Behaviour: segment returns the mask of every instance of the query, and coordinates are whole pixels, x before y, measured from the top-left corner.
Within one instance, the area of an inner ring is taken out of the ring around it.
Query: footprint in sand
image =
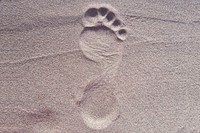
[[[106,5],[92,5],[87,8],[84,14],[83,19],[83,24],[84,28],[80,35],[80,38],[79,45],[84,54],[87,58],[96,62],[99,62],[102,66],[102,70],[105,71],[116,70],[116,67],[118,67],[122,57],[123,47],[123,46],[122,42],[126,39],[127,35],[127,31],[126,27],[123,22],[119,19],[120,17],[117,13],[117,11],[110,6]]]
[[[111,82],[117,71],[118,66],[122,59],[123,47],[122,43],[126,39],[127,35],[127,29],[124,24],[117,12],[113,7],[103,4],[98,5],[92,5],[87,8],[84,14],[83,19],[83,24],[84,28],[80,35],[80,39],[79,44],[81,49],[86,57],[92,61],[100,63],[102,67],[102,75],[96,79],[91,81],[85,88],[85,92],[84,92],[82,100],[80,102],[81,116],[85,124],[89,127],[93,129],[102,129],[106,128],[116,120],[119,116],[119,107],[117,99],[114,93],[114,89]]]

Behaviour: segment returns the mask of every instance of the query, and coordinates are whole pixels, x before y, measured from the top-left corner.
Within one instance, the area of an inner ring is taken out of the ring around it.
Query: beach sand
[[[0,133],[196,133],[200,132],[200,2],[197,0],[186,1],[182,0],[175,1],[153,0],[79,0],[0,0]]]

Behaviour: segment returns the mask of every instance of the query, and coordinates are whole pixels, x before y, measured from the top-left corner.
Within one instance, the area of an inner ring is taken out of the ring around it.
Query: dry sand
[[[123,0],[50,0],[0,0],[0,133],[200,133],[200,0]]]

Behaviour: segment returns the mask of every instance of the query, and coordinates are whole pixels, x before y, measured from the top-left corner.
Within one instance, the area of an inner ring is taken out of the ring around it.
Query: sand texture
[[[98,0],[0,0],[0,133],[200,133],[200,0]]]

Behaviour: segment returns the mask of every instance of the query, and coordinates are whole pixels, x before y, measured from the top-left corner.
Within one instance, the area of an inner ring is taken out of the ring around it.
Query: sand
[[[197,0],[186,1],[182,0],[175,1],[155,0],[94,0],[72,0],[0,0],[0,133],[98,133],[200,133],[200,127],[200,25],[199,16],[200,8],[200,2]]]

